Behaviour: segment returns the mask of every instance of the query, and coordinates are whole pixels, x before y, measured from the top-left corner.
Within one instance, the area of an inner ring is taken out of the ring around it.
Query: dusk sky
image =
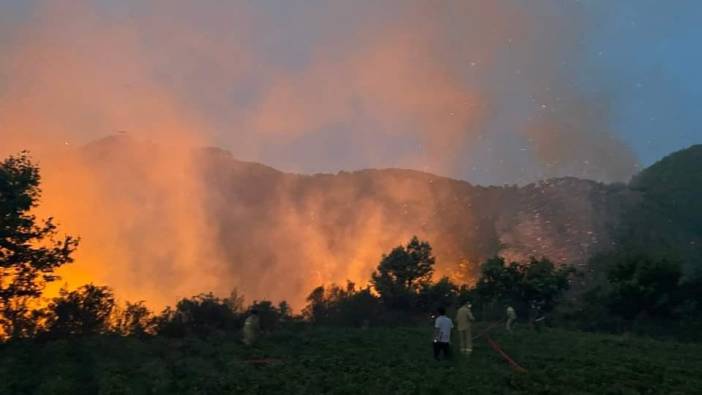
[[[524,183],[544,177],[573,175],[607,181],[626,180],[638,170],[671,152],[702,141],[702,46],[702,2],[694,0],[564,1],[551,0],[451,1],[306,1],[272,0],[250,1],[56,1],[0,0],[0,137],[9,142],[2,151],[47,144],[75,146],[123,130],[136,137],[166,142],[184,137],[199,145],[216,145],[231,151],[236,158],[258,161],[284,170],[311,173],[378,167],[408,167],[485,184]]]

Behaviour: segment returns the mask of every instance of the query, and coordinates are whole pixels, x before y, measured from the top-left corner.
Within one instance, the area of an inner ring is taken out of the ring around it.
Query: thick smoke
[[[204,207],[213,199],[197,164],[192,161],[192,146],[219,145],[231,150],[236,157],[273,164],[289,170],[321,171],[369,167],[408,167],[462,177],[468,176],[484,140],[496,140],[501,147],[519,146],[515,141],[526,140],[528,176],[574,174],[606,180],[625,180],[633,171],[634,158],[608,127],[606,110],[594,105],[559,66],[563,58],[580,61],[573,45],[588,23],[570,23],[579,16],[577,9],[568,9],[559,17],[542,18],[550,2],[483,1],[304,2],[233,2],[204,4],[183,1],[127,2],[49,1],[11,7],[16,19],[0,38],[0,154],[31,148],[45,172],[45,211],[56,216],[68,231],[84,237],[78,261],[63,277],[72,285],[89,280],[111,284],[126,298],[146,298],[158,305],[200,291],[225,291],[236,284],[255,297],[277,296],[299,301],[306,287],[321,282],[365,279],[383,251],[410,236],[406,228],[383,226],[389,221],[368,201],[349,208],[364,213],[347,238],[355,244],[346,244],[310,219],[325,214],[314,197],[304,202],[305,212],[285,212],[286,202],[279,201],[273,229],[256,228],[258,245],[270,247],[270,267],[231,261],[230,247],[223,248],[221,235]],[[422,199],[424,217],[434,210],[431,191],[421,193],[393,184],[382,186],[393,193]],[[111,145],[109,140],[81,149],[83,143],[124,130],[141,142]],[[241,280],[243,272],[258,272],[264,281],[255,284]],[[296,269],[301,283],[286,290],[284,280]],[[299,262],[285,261],[289,249],[300,249]],[[489,158],[481,167],[497,166],[496,158]],[[517,167],[506,154],[506,168]],[[494,133],[507,124],[510,133]],[[352,199],[342,191],[339,200]]]
[[[62,225],[62,230],[83,237],[76,263],[67,267],[63,275],[71,286],[84,282],[93,281],[114,286],[120,296],[144,299],[155,305],[174,303],[177,297],[189,296],[205,291],[221,291],[221,276],[226,268],[210,224],[206,220],[206,208],[202,205],[207,192],[191,147],[174,144],[161,145],[134,140],[121,135],[89,144],[79,150],[72,150],[43,161],[45,203],[41,207],[41,214],[56,216]]]

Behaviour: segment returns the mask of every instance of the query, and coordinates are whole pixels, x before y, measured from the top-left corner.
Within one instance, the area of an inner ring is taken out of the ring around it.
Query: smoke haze
[[[494,168],[493,181],[523,182],[550,175],[587,174],[602,180],[625,180],[635,169],[636,159],[608,125],[608,113],[590,91],[597,83],[582,86],[576,79],[578,67],[587,64],[580,35],[587,33],[589,14],[575,5],[559,7],[560,15],[549,14],[550,2],[464,1],[308,2],[299,7],[286,2],[232,2],[201,5],[183,1],[126,2],[50,1],[15,6],[22,14],[0,41],[2,87],[2,130],[5,140],[21,134],[23,146],[32,141],[79,144],[123,129],[144,138],[164,140],[187,138],[233,150],[236,157],[268,163],[284,169],[309,172],[376,167],[409,167],[467,179],[490,176],[476,174],[472,167]],[[496,146],[504,163],[471,159]],[[602,146],[617,151],[602,156]]]

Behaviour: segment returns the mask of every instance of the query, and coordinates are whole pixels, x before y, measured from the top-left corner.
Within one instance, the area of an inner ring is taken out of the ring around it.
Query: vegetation
[[[642,315],[659,319],[668,319],[673,317],[676,305],[680,302],[678,292],[680,288],[681,270],[679,264],[665,260],[654,260],[644,256],[628,257],[619,261],[607,271],[611,286],[607,307],[614,313],[628,319],[633,319]]]
[[[32,305],[41,294],[47,283],[57,280],[54,271],[59,267],[72,261],[72,254],[77,246],[78,240],[70,236],[58,238],[56,226],[51,218],[42,221],[30,213],[37,206],[41,194],[39,169],[30,160],[26,152],[16,156],[12,156],[0,163],[0,340],[3,336],[22,337],[31,336],[36,327],[36,322],[39,318],[32,310]]]
[[[554,309],[559,298],[570,286],[569,279],[574,272],[572,268],[567,266],[557,267],[550,261],[544,258],[539,260],[532,258],[529,263],[512,262],[508,264],[503,258],[497,257],[488,260],[481,266],[481,274],[475,287],[475,293],[483,304],[490,304],[511,305],[525,313],[530,306],[538,306],[541,312],[548,313]]]
[[[333,284],[329,287],[319,286],[307,298],[308,304],[302,312],[304,318],[310,322],[323,325],[336,325],[356,327],[361,327],[371,322],[378,323],[382,318],[383,309],[369,287],[368,288],[357,290],[355,284],[349,282],[345,288]]]
[[[105,333],[109,328],[110,318],[115,308],[115,301],[111,290],[106,287],[89,284],[72,291],[62,290],[60,296],[54,299],[49,308],[50,313],[45,330],[53,336],[58,337],[93,335]],[[125,315],[125,321],[129,318]]]
[[[211,293],[185,298],[156,314],[142,302],[119,304],[109,287],[88,284],[73,290],[63,290],[45,306],[36,303],[47,283],[56,280],[55,269],[70,262],[79,241],[71,236],[60,237],[51,218],[41,221],[30,214],[40,198],[39,171],[24,153],[0,163],[0,337],[0,393],[145,393],[359,393],[595,393],[610,394],[689,393],[701,388],[702,346],[632,337],[631,332],[675,339],[700,340],[702,331],[702,276],[688,269],[694,256],[674,246],[698,235],[694,226],[655,238],[635,237],[611,251],[593,258],[587,272],[578,273],[570,266],[557,266],[546,258],[532,258],[527,262],[509,262],[497,256],[482,263],[475,286],[455,285],[448,277],[433,281],[435,260],[430,244],[415,237],[383,256],[367,287],[322,285],[312,291],[300,316],[295,316],[287,302],[255,301],[248,306],[236,290],[223,299]],[[499,355],[482,343],[471,358],[459,357],[447,364],[430,360],[430,314],[440,307],[454,308],[469,299],[480,322],[474,333],[484,334],[491,320],[490,333],[528,372],[512,371]],[[549,317],[547,330],[533,333],[522,326],[513,336],[502,331],[505,305],[515,306],[521,323],[535,311]],[[630,211],[643,213],[664,196],[689,193],[678,188],[658,188],[649,174],[666,173],[667,165],[634,181],[643,190],[643,203]],[[246,347],[238,340],[245,318],[256,309],[265,336],[255,347]],[[588,334],[578,330],[612,332],[620,335]],[[649,217],[662,220],[660,212]],[[648,247],[636,247],[643,240]],[[669,229],[662,224],[656,231]]]
[[[377,271],[372,274],[372,284],[385,305],[390,308],[408,309],[416,305],[416,296],[420,288],[430,283],[434,268],[435,260],[430,244],[415,237],[405,246],[398,246],[387,255],[383,256],[378,266]]]
[[[431,327],[425,326],[360,329],[312,327],[294,330],[282,329],[270,334],[253,348],[244,346],[235,332],[203,338],[129,337],[96,336],[66,339],[42,343],[24,341],[0,345],[0,393],[7,394],[253,394],[358,394],[457,394],[695,394],[702,388],[702,346],[657,341],[643,338],[593,334],[549,329],[537,333],[519,326],[511,337],[500,328],[494,331],[493,339],[528,372],[516,372],[482,340],[476,340],[473,354],[468,358],[456,355],[452,362],[435,362],[431,356],[430,345]],[[485,328],[479,325],[475,332],[480,332]]]
[[[571,300],[558,308],[562,325],[591,330],[617,332],[633,331],[643,334],[688,340],[702,340],[702,294],[700,290],[701,277],[684,277],[681,261],[675,259],[654,257],[643,253],[615,252],[594,257],[591,264],[593,268],[586,281],[587,287],[579,293],[571,296]]]
[[[619,243],[622,249],[638,252],[642,252],[655,257],[665,256],[680,259],[686,276],[701,276],[702,254],[702,145],[696,145],[687,149],[671,154],[645,170],[631,180],[630,188],[640,194],[637,204],[633,205],[623,216],[619,230]]]

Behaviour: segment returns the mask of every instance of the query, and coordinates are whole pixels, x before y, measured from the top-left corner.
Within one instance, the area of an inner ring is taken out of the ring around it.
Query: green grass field
[[[406,394],[459,393],[482,394],[702,394],[702,345],[655,341],[643,338],[590,334],[549,329],[539,333],[520,328],[512,336],[497,329],[493,337],[528,373],[516,372],[482,340],[476,340],[474,354],[468,358],[455,354],[452,362],[436,362],[431,358],[430,328],[368,329],[311,328],[295,330],[281,330],[267,335],[253,348],[244,347],[235,336],[176,339],[159,337],[146,339],[107,337],[54,341],[41,344],[28,342],[0,345],[0,394],[248,394],[271,393],[310,394],[326,393],[343,394]],[[477,334],[482,326],[478,325],[473,331]],[[255,363],[262,358],[267,363]]]

